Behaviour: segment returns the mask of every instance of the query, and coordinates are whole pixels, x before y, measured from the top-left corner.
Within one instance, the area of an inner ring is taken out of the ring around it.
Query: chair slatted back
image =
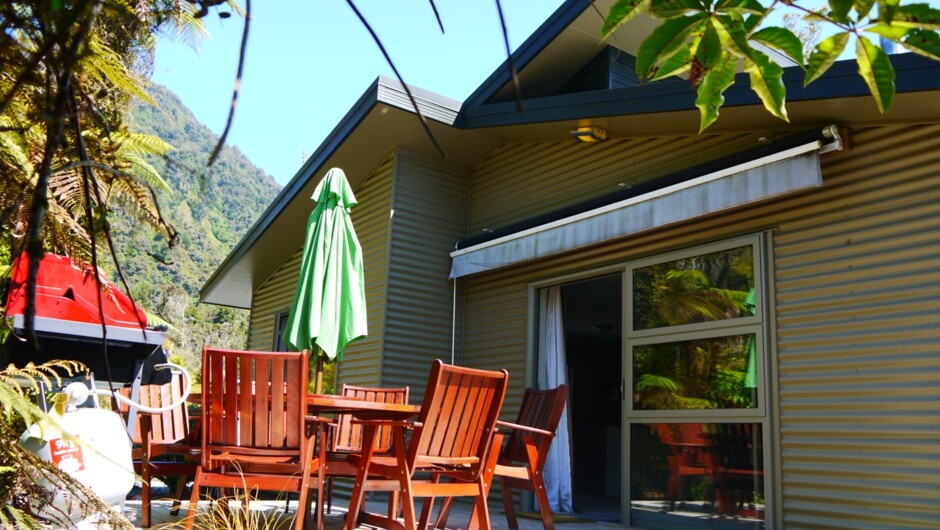
[[[401,404],[407,404],[409,397],[409,387],[391,388],[366,387],[343,384],[341,388],[341,395],[347,397],[354,397],[373,402]],[[352,422],[352,415],[342,414],[337,417],[337,428],[335,434],[333,450],[337,452],[351,452],[356,453],[361,450],[362,440],[362,429],[360,425]],[[391,428],[383,427],[377,431],[375,442],[375,450],[380,453],[389,452],[391,445]]]
[[[214,349],[206,347],[203,356],[202,403],[203,407],[203,467],[211,469],[221,460],[248,463],[273,463],[301,458],[306,447],[305,425],[308,366],[306,352],[255,352]]]
[[[525,390],[521,406],[515,423],[521,425],[555,433],[566,404],[568,390],[566,385],[561,385],[554,389],[538,390],[531,388]],[[500,460],[501,464],[508,464],[514,462],[528,463],[528,459],[524,437],[529,435],[533,438],[538,449],[539,467],[543,464],[548,452],[553,437],[514,429],[511,433],[508,442]]]
[[[420,425],[415,428],[409,448],[408,460],[410,467],[434,464],[463,468],[472,478],[478,476],[495,430],[495,425],[507,390],[508,374],[507,370],[491,371],[448,365],[437,359],[433,364],[418,421]]]
[[[190,418],[186,405],[182,405],[161,413],[146,413],[138,411],[136,415],[137,424],[134,430],[132,442],[139,445],[143,444],[142,433],[148,433],[150,444],[172,444],[185,440],[189,435]],[[137,402],[144,406],[154,408],[158,408],[180,400],[183,392],[183,376],[178,373],[174,373],[169,383],[162,385],[141,385]],[[118,401],[119,412],[125,416],[128,412],[128,407],[125,403]],[[130,387],[118,390],[125,397],[130,398]]]

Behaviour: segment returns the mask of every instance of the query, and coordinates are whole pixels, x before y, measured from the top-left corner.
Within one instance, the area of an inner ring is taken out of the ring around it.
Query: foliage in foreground
[[[890,108],[895,92],[895,73],[888,54],[878,43],[882,37],[913,52],[940,61],[940,11],[925,3],[910,3],[902,5],[900,0],[832,0],[822,9],[807,7],[810,2],[771,0],[768,5],[757,0],[618,0],[607,13],[602,32],[604,38],[638,15],[647,14],[662,21],[641,44],[636,59],[637,74],[643,79],[655,80],[671,76],[686,75],[697,91],[696,105],[701,113],[700,130],[704,130],[715,121],[724,102],[724,92],[734,84],[738,66],[741,62],[749,77],[751,89],[758,95],[768,111],[779,119],[788,120],[785,104],[786,90],[782,77],[784,69],[759,48],[763,46],[784,53],[805,71],[804,86],[821,77],[836,61],[854,38],[858,74],[864,79],[881,113]],[[765,26],[768,16],[779,8],[799,13],[811,22],[824,24],[835,29],[835,33],[816,44],[809,56],[804,56],[803,43],[788,27]]]
[[[281,508],[264,508],[257,503],[258,495],[258,490],[240,489],[233,496],[213,501],[209,506],[208,510],[197,513],[194,524],[194,530],[278,530],[293,527],[293,520],[288,517],[281,517]],[[183,530],[185,526],[185,518],[177,522],[167,523],[154,526],[154,530]]]
[[[68,361],[57,361],[37,366],[29,365],[21,369],[10,367],[0,371],[0,467],[0,528],[40,530],[40,524],[52,524],[58,527],[71,527],[65,513],[57,513],[50,504],[52,488],[66,491],[79,505],[84,515],[102,513],[101,521],[116,529],[132,529],[130,522],[121,514],[114,511],[106,505],[92,492],[50,463],[41,459],[19,444],[20,437],[27,427],[37,422],[48,422],[52,419],[32,401],[41,383],[49,387],[61,384],[60,373],[74,375],[86,370],[79,363]]]

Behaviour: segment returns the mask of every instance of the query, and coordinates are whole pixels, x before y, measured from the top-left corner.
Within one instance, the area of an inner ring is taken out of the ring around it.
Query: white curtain
[[[540,389],[554,388],[567,383],[566,366],[566,357],[561,288],[556,286],[542,290],[540,300],[540,330],[538,364],[538,383]],[[573,513],[571,485],[571,465],[567,406],[563,413],[545,464],[544,475],[548,497],[552,512],[561,513]]]

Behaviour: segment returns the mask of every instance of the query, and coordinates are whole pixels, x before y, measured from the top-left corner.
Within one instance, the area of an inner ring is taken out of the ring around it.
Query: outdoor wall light
[[[582,127],[579,127],[575,130],[570,132],[571,136],[574,138],[584,142],[596,142],[605,140],[607,136],[606,130],[592,126],[586,126]]]

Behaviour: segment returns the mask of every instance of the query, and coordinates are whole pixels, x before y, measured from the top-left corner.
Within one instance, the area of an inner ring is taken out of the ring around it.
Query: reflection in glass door
[[[766,408],[763,396],[763,348],[764,326],[758,237],[753,237],[632,263],[627,266],[628,302],[625,367],[630,399],[625,411],[628,428],[629,524],[639,528],[764,528],[766,514],[764,469]]]

